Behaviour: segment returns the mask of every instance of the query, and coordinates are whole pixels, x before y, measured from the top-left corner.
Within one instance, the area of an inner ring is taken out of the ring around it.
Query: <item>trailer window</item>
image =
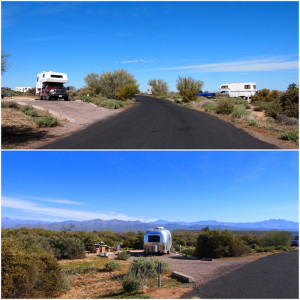
[[[63,78],[63,76],[61,75],[51,75],[52,78]]]
[[[148,242],[160,242],[160,236],[154,235],[149,235],[148,238]]]
[[[256,85],[253,85],[253,89],[256,89]]]
[[[37,81],[39,81],[39,77],[37,77]]]
[[[224,85],[222,86],[220,87],[222,88],[228,88],[228,85]]]
[[[244,89],[251,89],[251,86],[249,85],[244,85]]]

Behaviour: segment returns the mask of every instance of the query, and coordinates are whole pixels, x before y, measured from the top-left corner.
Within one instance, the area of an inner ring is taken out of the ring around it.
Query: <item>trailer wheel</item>
[[[46,98],[46,100],[51,100],[51,96],[49,95],[47,95]]]

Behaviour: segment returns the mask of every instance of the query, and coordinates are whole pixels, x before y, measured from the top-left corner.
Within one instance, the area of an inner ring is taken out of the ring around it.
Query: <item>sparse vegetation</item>
[[[280,137],[282,140],[286,140],[290,141],[299,142],[299,132],[298,130],[296,131],[288,131],[281,134]]]
[[[177,80],[177,82],[176,86],[179,92],[180,96],[182,96],[183,100],[183,102],[187,102],[196,100],[198,96],[197,95],[198,92],[200,91],[203,84],[203,82],[198,80],[198,81],[190,77],[181,77],[179,76]]]
[[[18,104],[14,101],[1,101],[1,107],[4,108],[18,108]]]
[[[230,99],[223,99],[219,101],[216,107],[216,113],[219,114],[228,115],[232,113],[234,109],[234,102]]]
[[[105,264],[105,268],[106,270],[111,271],[119,270],[121,269],[121,265],[117,262],[113,261],[111,261]]]
[[[21,106],[20,110],[27,115],[29,115],[33,117],[37,117],[38,115],[38,111],[35,109],[30,105],[24,105],[22,106]]]
[[[51,116],[45,115],[40,118],[38,118],[34,119],[34,121],[37,125],[39,127],[52,127],[61,126],[61,122],[56,118],[55,118]]]
[[[120,260],[126,260],[130,258],[131,256],[131,254],[125,251],[119,253],[117,258]]]

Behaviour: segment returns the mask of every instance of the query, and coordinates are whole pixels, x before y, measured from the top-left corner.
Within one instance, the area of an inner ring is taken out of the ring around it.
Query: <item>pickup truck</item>
[[[198,96],[202,97],[211,98],[215,98],[216,97],[216,93],[204,93],[200,92],[199,94],[198,92]]]
[[[63,84],[59,83],[54,83],[50,82],[45,85],[43,85],[43,87],[40,92],[39,95],[40,100],[44,100],[44,99],[48,100],[52,99],[56,99],[56,100],[60,98],[66,100],[66,102],[69,98],[69,90],[66,88],[65,88]]]

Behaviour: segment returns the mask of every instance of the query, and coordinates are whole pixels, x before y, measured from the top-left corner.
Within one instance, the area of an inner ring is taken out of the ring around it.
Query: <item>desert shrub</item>
[[[119,99],[124,101],[130,99],[131,99],[139,92],[138,87],[137,85],[133,83],[130,83],[119,87],[116,92],[115,94],[118,100]]]
[[[250,108],[250,106],[247,100],[246,100],[242,98],[239,97],[234,99],[236,105],[243,105],[246,109]]]
[[[276,246],[275,247],[279,245],[285,246],[289,246],[291,241],[291,236],[290,232],[282,231],[271,231],[273,232],[269,232],[262,236],[261,240],[264,247],[272,246]]]
[[[280,139],[285,140],[293,141],[298,142],[299,140],[299,131],[297,130],[295,131],[287,131],[283,133],[280,135]]]
[[[118,91],[119,87],[124,86],[130,84],[135,85],[138,89],[138,85],[136,80],[135,80],[133,75],[127,72],[127,70],[121,69],[117,70],[112,71],[114,72],[103,72],[99,77],[98,84],[99,82],[99,92],[104,96],[111,99],[115,99],[116,98],[116,94]]]
[[[286,92],[285,92],[280,96],[278,100],[282,110],[282,113],[289,117],[293,117],[298,118],[299,116],[299,89],[295,84],[291,84],[288,88]]]
[[[269,103],[268,104],[265,110],[265,112],[266,116],[274,118],[276,118],[277,115],[281,113],[281,107],[278,101],[274,101]]]
[[[232,113],[234,109],[234,104],[232,100],[228,99],[223,99],[219,101],[216,107],[216,113],[221,114],[228,115]]]
[[[162,79],[151,79],[150,81],[149,79],[148,86],[149,84],[152,88],[152,95],[157,96],[167,96],[169,88],[167,82]]]
[[[180,252],[186,255],[193,256],[195,256],[195,248],[194,247],[192,248],[185,248]]]
[[[196,103],[195,107],[196,105],[196,107],[204,109],[207,104],[213,104],[217,103],[213,100],[204,99]]]
[[[276,100],[280,97],[281,93],[277,90],[270,91],[269,89],[263,89],[261,90],[256,92],[255,95],[252,96],[252,101],[258,101],[271,102]]]
[[[264,101],[252,101],[252,103],[254,106],[254,111],[263,111],[267,109],[268,105],[269,104]]]
[[[134,276],[130,274],[128,274],[124,276],[122,284],[123,288],[125,292],[133,293],[138,291],[142,286],[143,284],[142,280],[138,277]]]
[[[94,265],[89,265],[91,266],[74,266],[70,267],[65,270],[64,269],[65,274],[69,275],[80,274],[84,274],[92,272],[98,271],[102,270],[100,268]]]
[[[276,116],[276,120],[278,123],[282,123],[286,125],[297,125],[299,122],[299,120],[295,118],[291,118],[286,116],[287,115],[285,115],[280,114]]]
[[[81,95],[80,97],[79,95],[79,99],[85,102],[92,102],[92,100],[91,96],[84,95]]]
[[[197,95],[203,84],[203,82],[202,81],[198,81],[190,77],[181,77],[179,76],[177,80],[177,82],[176,86],[179,92],[180,96],[182,96],[184,102],[187,102],[196,100],[198,96]]]
[[[105,268],[106,270],[111,271],[119,270],[121,269],[121,265],[117,262],[113,261],[111,261],[105,264]]]
[[[63,292],[64,286],[64,279],[63,274],[57,261],[51,254],[39,249],[39,251],[30,253],[26,251],[23,247],[18,244],[17,240],[10,240],[2,240],[1,258],[2,264],[1,289],[1,298],[56,298]]]
[[[275,252],[275,246],[267,246],[266,248],[265,246],[265,250],[264,248],[265,252]]]
[[[76,238],[62,235],[58,236],[54,236],[49,239],[50,246],[53,250],[54,256],[58,259],[69,259],[84,258],[85,256],[85,247],[83,242]]]
[[[125,251],[121,252],[118,254],[118,255],[117,259],[122,260],[126,260],[130,258],[131,256],[131,254]]]
[[[38,115],[38,111],[35,109],[30,105],[23,105],[25,106],[21,106],[20,110],[27,115],[29,115],[33,117],[37,117]]]
[[[216,110],[217,105],[214,103],[209,103],[204,106],[204,110],[207,112],[215,112]]]
[[[140,277],[138,278],[145,279],[150,278],[158,275],[158,262],[161,262],[161,270],[162,274],[168,272],[169,268],[168,263],[164,261],[161,261],[155,258],[151,258],[147,260],[145,258],[141,257],[141,258],[134,259],[130,266],[129,273],[135,277]]]
[[[220,230],[209,230],[208,228],[204,228],[201,232],[198,238],[197,242],[196,251],[196,255],[201,258],[213,258],[235,256],[240,256],[244,254],[248,253],[248,249],[245,245],[242,240],[241,240],[233,233],[227,230],[222,231]]]
[[[56,118],[54,118],[50,116],[45,115],[40,118],[34,119],[34,121],[37,125],[39,127],[52,127],[61,126],[61,122]]]
[[[6,108],[18,108],[18,104],[14,101],[1,101],[1,107]]]
[[[249,235],[245,234],[245,235],[240,236],[241,240],[245,242],[248,246],[251,246],[255,244],[256,245],[260,244],[260,240],[257,236],[253,235]]]
[[[244,116],[250,115],[250,112],[246,110],[245,106],[240,104],[238,104],[235,108],[234,106],[233,115],[236,118],[242,118],[240,117]]]

